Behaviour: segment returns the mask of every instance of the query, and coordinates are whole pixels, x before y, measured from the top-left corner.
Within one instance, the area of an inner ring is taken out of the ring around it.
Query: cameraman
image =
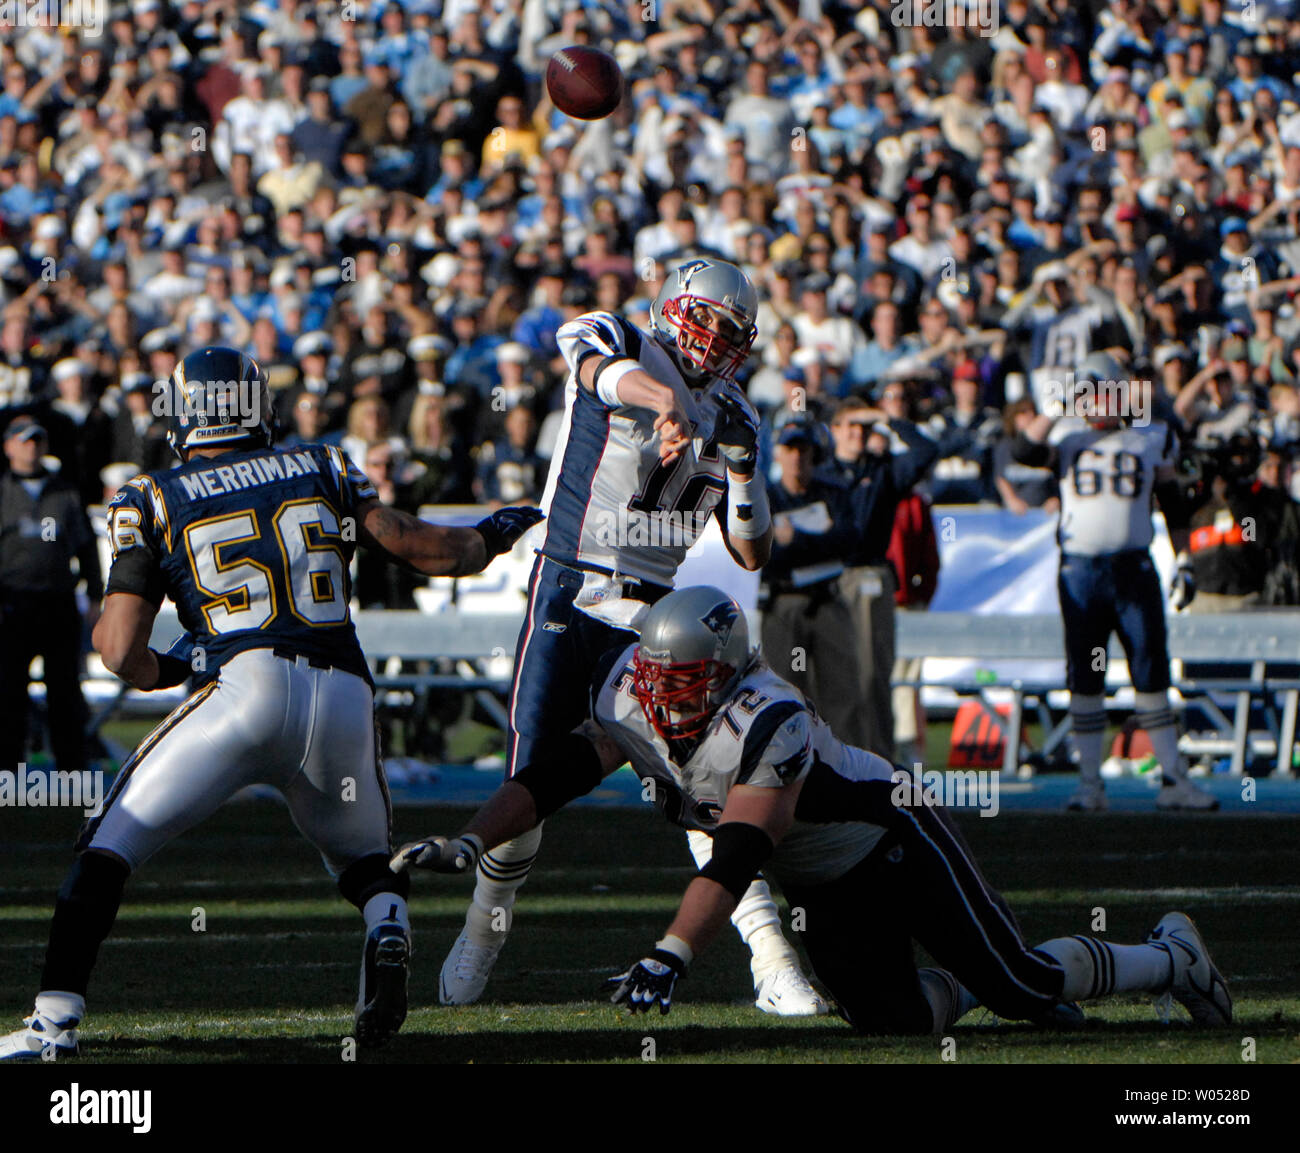
[[[1246,434],[1202,454],[1202,473],[1208,485],[1208,500],[1191,516],[1189,546],[1196,593],[1187,610],[1194,613],[1232,612],[1261,604],[1269,575],[1285,552],[1294,565],[1297,507],[1281,484],[1284,468],[1280,453],[1269,451],[1261,459],[1255,440]]]

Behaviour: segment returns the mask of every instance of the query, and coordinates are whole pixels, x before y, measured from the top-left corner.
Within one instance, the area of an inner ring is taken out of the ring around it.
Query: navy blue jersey
[[[349,613],[350,587],[349,567],[355,547],[358,504],[378,496],[369,481],[334,446],[306,445],[290,450],[259,448],[233,451],[214,458],[196,457],[174,470],[140,475],[121,488],[108,507],[108,528],[114,557],[106,592],[131,592],[158,604],[168,595],[176,605],[180,622],[205,657],[194,676],[198,686],[214,679],[222,664],[238,653],[255,648],[274,648],[370,678]]]

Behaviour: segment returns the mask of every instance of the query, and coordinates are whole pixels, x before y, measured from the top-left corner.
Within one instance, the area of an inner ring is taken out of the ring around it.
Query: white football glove
[[[428,869],[435,872],[455,874],[473,871],[484,849],[483,841],[472,833],[452,840],[437,836],[406,844],[390,859],[390,870],[395,873],[401,873],[412,867]]]

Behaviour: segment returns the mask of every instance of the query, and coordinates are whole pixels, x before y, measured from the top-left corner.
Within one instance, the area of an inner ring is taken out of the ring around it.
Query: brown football
[[[571,46],[556,52],[549,62],[546,74],[547,89],[555,106],[571,117],[584,120],[602,119],[612,113],[621,101],[623,92],[623,77],[619,65],[610,54],[592,46]]]

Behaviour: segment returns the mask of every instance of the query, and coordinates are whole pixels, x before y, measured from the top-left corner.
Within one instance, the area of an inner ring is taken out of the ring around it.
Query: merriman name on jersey
[[[318,462],[306,451],[293,453],[280,453],[201,470],[178,477],[188,499],[206,498],[320,471]]]

